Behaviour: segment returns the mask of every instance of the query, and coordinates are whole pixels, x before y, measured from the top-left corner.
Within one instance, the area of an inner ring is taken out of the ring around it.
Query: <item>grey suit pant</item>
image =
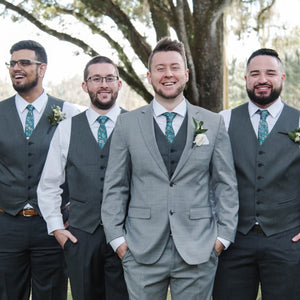
[[[180,256],[175,247],[172,237],[170,237],[165,250],[159,260],[155,263],[150,265],[137,263],[128,249],[122,260],[125,278],[129,294],[130,300],[165,300],[167,297],[168,288],[170,285],[172,300],[210,300],[212,291],[214,278],[217,266],[218,258],[214,249],[212,252],[209,261],[198,265],[188,265]]]

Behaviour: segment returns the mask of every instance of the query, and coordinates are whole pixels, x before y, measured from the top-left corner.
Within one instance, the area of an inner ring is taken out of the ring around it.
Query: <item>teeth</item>
[[[169,86],[170,86],[174,84],[175,83],[165,83],[162,85]]]

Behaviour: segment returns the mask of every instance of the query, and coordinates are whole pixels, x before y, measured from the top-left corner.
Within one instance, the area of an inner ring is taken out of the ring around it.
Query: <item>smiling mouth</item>
[[[24,75],[19,74],[15,74],[14,77],[14,79],[21,79],[25,77]]]
[[[168,82],[166,83],[162,83],[162,85],[166,86],[170,86],[175,85],[175,82]]]

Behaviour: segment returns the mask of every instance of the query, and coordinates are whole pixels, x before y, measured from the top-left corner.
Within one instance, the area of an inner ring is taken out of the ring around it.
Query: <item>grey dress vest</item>
[[[285,105],[281,114],[278,120],[270,133],[264,143],[260,146],[258,142],[252,126],[248,111],[248,103],[232,110],[231,118],[228,132],[229,132],[233,153],[236,172],[238,181],[239,199],[239,216],[238,231],[246,235],[254,224],[258,222],[267,236],[293,228],[300,225],[300,187],[299,183],[300,173],[300,152],[299,145],[288,138],[287,133],[293,130],[299,126],[299,111],[290,107]]]
[[[186,143],[187,127],[187,115],[186,115],[182,124],[172,144],[169,143],[165,135],[161,130],[155,120],[154,123],[154,127],[157,144],[160,152],[169,174],[169,178],[171,178],[176,168]]]
[[[38,211],[37,198],[36,190],[48,151],[49,145],[57,125],[50,125],[47,115],[51,113],[53,105],[63,106],[64,101],[48,96],[48,101],[46,107],[42,116],[29,139],[27,141],[15,104],[15,96],[0,102],[0,197],[0,208],[12,215],[16,215],[28,203]]]
[[[100,148],[91,131],[85,112],[84,112],[72,118],[71,136],[66,167],[66,172],[69,189],[70,202],[69,217],[69,224],[74,227],[90,233],[94,232],[101,222],[101,207],[103,191],[104,178],[108,160],[111,135],[102,149]],[[125,112],[123,109],[121,112]]]

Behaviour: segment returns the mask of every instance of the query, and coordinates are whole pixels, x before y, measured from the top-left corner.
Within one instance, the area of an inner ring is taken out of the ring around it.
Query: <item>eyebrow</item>
[[[252,73],[257,73],[262,71],[271,72],[279,72],[277,70],[273,69],[260,69],[258,70],[253,70],[249,71],[250,75]]]

